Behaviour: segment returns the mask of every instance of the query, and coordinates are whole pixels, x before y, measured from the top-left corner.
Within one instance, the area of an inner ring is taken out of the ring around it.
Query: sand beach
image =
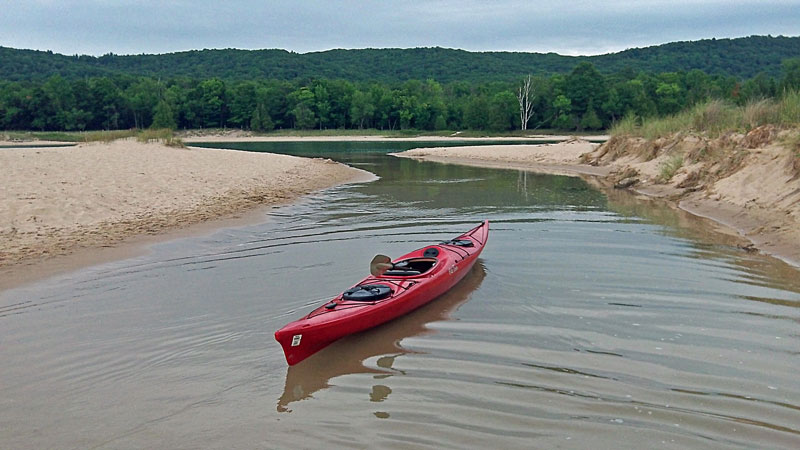
[[[372,174],[327,160],[224,150],[170,147],[157,143],[141,143],[134,140],[120,140],[109,143],[90,143],[67,147],[47,147],[3,148],[0,152],[0,183],[3,199],[0,203],[0,269],[21,263],[33,263],[85,249],[107,248],[140,236],[150,236],[221,218],[229,218],[261,206],[290,202],[307,193],[344,183],[372,179]]]

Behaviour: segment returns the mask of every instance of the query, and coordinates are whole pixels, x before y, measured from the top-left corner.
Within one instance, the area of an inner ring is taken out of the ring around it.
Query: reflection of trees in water
[[[435,209],[451,208],[466,209],[531,206],[541,207],[569,205],[575,207],[605,207],[605,195],[591,187],[581,178],[506,169],[492,169],[417,161],[404,158],[394,160],[385,161],[374,171],[382,179],[359,188],[363,192],[391,202],[416,203],[426,208]]]
[[[222,148],[233,148],[251,151],[265,151],[311,157],[325,157],[358,167],[363,167],[379,176],[379,180],[359,186],[357,189],[365,194],[394,203],[406,204],[413,203],[431,209],[455,208],[462,209],[478,209],[483,207],[567,205],[581,207],[605,207],[605,198],[601,192],[592,188],[581,178],[501,169],[495,169],[417,161],[412,159],[392,157],[386,152],[399,152],[412,148],[499,144],[493,141],[473,142],[397,142],[266,142],[218,143],[206,145]]]
[[[517,192],[521,193],[525,200],[529,199],[528,198],[528,189],[527,185],[528,177],[528,171],[519,171],[517,181]]]
[[[383,402],[392,391],[385,381],[396,375],[405,374],[393,368],[396,358],[409,352],[398,344],[405,338],[422,334],[428,331],[427,324],[441,320],[445,320],[479,288],[486,274],[486,270],[480,258],[471,271],[462,281],[442,296],[422,307],[404,316],[370,330],[343,338],[298,364],[288,367],[284,392],[278,400],[277,412],[291,412],[290,403],[312,398],[314,393],[329,387],[330,379],[343,375],[361,373],[373,373],[376,380],[383,380],[382,383],[374,385],[369,395],[371,402]],[[376,368],[364,366],[364,361],[377,355]]]

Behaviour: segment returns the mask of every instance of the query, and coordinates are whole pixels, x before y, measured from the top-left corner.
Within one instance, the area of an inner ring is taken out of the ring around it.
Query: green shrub
[[[682,155],[673,155],[661,164],[660,169],[659,180],[664,183],[668,182],[683,165],[684,160]]]

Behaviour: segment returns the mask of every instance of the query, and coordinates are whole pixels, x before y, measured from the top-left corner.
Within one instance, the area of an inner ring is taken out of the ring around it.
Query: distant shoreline
[[[375,135],[312,135],[304,136],[282,135],[255,135],[243,134],[235,133],[226,133],[203,135],[189,135],[182,137],[182,141],[188,144],[200,142],[438,142],[459,142],[516,141],[530,141],[534,143],[545,141],[565,141],[575,137],[571,135],[556,135],[534,134],[522,136],[490,136],[474,137],[454,135],[448,136],[397,136]],[[583,136],[583,139],[594,141],[604,141],[608,139],[607,135]]]

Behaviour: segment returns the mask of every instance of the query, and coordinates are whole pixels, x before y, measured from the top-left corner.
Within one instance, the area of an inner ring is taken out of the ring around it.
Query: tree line
[[[181,77],[201,79],[220,78],[226,81],[238,80],[269,79],[294,81],[311,78],[344,79],[355,82],[396,83],[411,79],[426,80],[430,78],[444,84],[457,81],[479,82],[500,81],[513,82],[529,74],[543,76],[569,73],[579,62],[591,62],[602,74],[613,74],[629,69],[653,73],[699,69],[708,74],[734,76],[741,80],[752,78],[762,71],[770,76],[779,76],[783,59],[800,56],[800,37],[751,36],[737,39],[707,39],[698,41],[676,42],[595,56],[567,56],[553,53],[499,52],[474,52],[444,48],[374,49],[338,49],[320,52],[296,53],[278,49],[247,50],[235,49],[204,49],[164,54],[118,55],[111,53],[98,57],[87,55],[65,55],[49,52],[0,47],[0,79],[19,81],[47,78],[56,73],[69,80],[91,77],[122,75],[143,76],[166,80]]]
[[[121,75],[68,79],[55,75],[44,80],[0,81],[0,130],[71,131],[140,128],[200,129],[205,128],[238,128],[264,132],[276,129],[300,129],[461,130],[509,131],[522,128],[519,98],[521,81],[453,82],[441,83],[432,79],[397,82],[361,82],[322,78],[290,81],[271,79],[240,80],[176,78],[165,80],[153,77]],[[526,129],[591,130],[605,129],[624,116],[653,117],[673,114],[697,103],[713,98],[743,104],[751,100],[776,96],[785,90],[800,88],[800,59],[784,60],[782,74],[776,77],[762,73],[743,81],[728,75],[710,75],[700,70],[655,73],[635,72],[630,69],[604,75],[590,62],[579,62],[568,74],[530,77],[530,100],[532,107],[526,125]]]

